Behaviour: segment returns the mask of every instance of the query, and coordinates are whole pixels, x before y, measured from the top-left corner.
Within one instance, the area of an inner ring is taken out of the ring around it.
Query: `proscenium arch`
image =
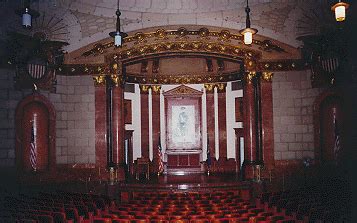
[[[256,38],[251,46],[247,46],[242,43],[242,36],[235,30],[221,30],[217,27],[210,27],[211,30],[205,27],[199,26],[190,26],[187,28],[182,27],[174,29],[170,27],[154,27],[150,29],[139,30],[134,33],[129,33],[129,35],[125,40],[126,43],[121,47],[115,49],[112,38],[107,38],[70,53],[66,57],[66,66],[71,67],[66,70],[65,66],[62,70],[64,74],[67,72],[73,75],[76,73],[94,75],[118,74],[116,67],[146,59],[172,56],[170,57],[187,55],[194,56],[203,56],[219,58],[227,60],[243,61],[245,70],[248,71],[257,71],[257,63],[267,61],[276,63],[278,69],[284,69],[284,65],[280,66],[280,61],[293,60],[297,60],[301,59],[299,50],[293,47],[269,38],[260,36]],[[263,68],[269,69],[269,64]],[[293,63],[289,69],[294,68]]]
[[[111,67],[118,67],[118,69],[114,69],[111,71],[113,74],[124,75],[121,78],[125,79],[125,82],[133,83],[148,84],[193,84],[204,83],[225,82],[230,81],[241,80],[245,72],[244,59],[240,58],[233,58],[212,53],[179,53],[168,52],[164,53],[158,54],[153,54],[146,57],[138,57],[132,58],[125,60],[114,60],[110,62]],[[157,74],[152,75],[140,74],[133,74],[125,72],[125,67],[146,60],[151,60],[169,58],[188,58],[186,57],[199,58],[208,58],[221,59],[232,62],[237,63],[239,67],[237,70],[228,72],[219,72],[203,73],[198,75],[190,74],[186,74],[170,76],[163,75]],[[118,70],[121,66],[122,71]]]

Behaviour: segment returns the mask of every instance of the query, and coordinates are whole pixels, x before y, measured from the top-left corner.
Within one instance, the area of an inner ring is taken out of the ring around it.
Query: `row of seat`
[[[104,196],[76,193],[41,193],[36,196],[28,196],[24,195],[17,197],[11,197],[7,199],[6,209],[2,209],[0,216],[4,219],[10,219],[20,221],[28,221],[44,223],[61,222],[85,223],[98,222],[143,223],[158,222],[181,223],[206,223],[211,222],[215,223],[252,222],[263,223],[282,222],[287,221],[294,222],[293,218],[280,215],[262,208],[257,207],[242,199],[234,192],[215,192],[210,194],[206,193],[199,194],[195,193],[169,193],[165,194],[159,193],[136,193],[129,202],[122,203],[108,198]]]
[[[346,203],[346,195],[337,191],[336,188],[324,187],[308,187],[296,190],[263,193],[257,201],[257,207],[264,207],[269,210],[286,215],[291,216],[299,220],[303,220],[304,222],[333,221],[339,221],[340,219],[348,210]]]

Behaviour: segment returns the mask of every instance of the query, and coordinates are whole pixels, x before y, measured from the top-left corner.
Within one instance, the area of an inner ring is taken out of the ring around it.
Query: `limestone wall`
[[[310,78],[311,74],[310,71],[297,71],[293,72],[278,72],[274,74],[272,86],[273,90],[273,108],[274,142],[274,153],[275,160],[298,159],[305,157],[309,157],[314,158],[313,106],[313,104],[321,89],[312,88]]]
[[[41,93],[49,99],[53,105],[56,111],[56,160],[58,164],[95,163],[95,148],[94,101],[94,89],[93,82],[90,76],[81,76],[73,77],[57,76],[57,89],[56,93],[52,93],[41,91]],[[14,166],[15,162],[15,110],[18,103],[25,97],[31,93],[31,90],[19,91],[14,89],[13,78],[15,74],[13,70],[0,69],[0,166]]]

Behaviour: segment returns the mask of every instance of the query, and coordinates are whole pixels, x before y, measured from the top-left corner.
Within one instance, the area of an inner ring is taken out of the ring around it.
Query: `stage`
[[[152,193],[161,192],[177,193],[196,192],[202,192],[225,191],[232,191],[237,194],[241,195],[244,199],[248,200],[251,198],[252,182],[240,180],[239,176],[232,174],[209,175],[202,173],[194,173],[196,174],[178,175],[168,175],[152,176],[148,179],[142,179],[138,180],[134,178],[130,179],[125,182],[107,182],[107,194],[110,196],[119,196],[123,201],[130,199],[134,193],[141,192],[154,192]]]

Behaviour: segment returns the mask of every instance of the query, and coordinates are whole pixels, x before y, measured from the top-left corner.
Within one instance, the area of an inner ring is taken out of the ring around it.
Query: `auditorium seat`
[[[94,218],[93,219],[93,223],[112,223],[112,219],[108,218],[102,218],[96,217]]]
[[[151,218],[150,223],[169,223],[170,221],[169,220],[161,219],[152,219]]]
[[[39,223],[54,223],[54,220],[52,216],[50,215],[36,215],[37,219],[38,219]]]
[[[73,220],[74,223],[79,223],[80,221],[80,217],[76,208],[67,208],[65,209],[66,217],[69,220]]]
[[[129,219],[124,219],[114,218],[113,220],[112,218],[112,223],[131,223],[131,220]]]
[[[170,220],[170,223],[189,223],[189,220],[185,219],[174,219]]]

